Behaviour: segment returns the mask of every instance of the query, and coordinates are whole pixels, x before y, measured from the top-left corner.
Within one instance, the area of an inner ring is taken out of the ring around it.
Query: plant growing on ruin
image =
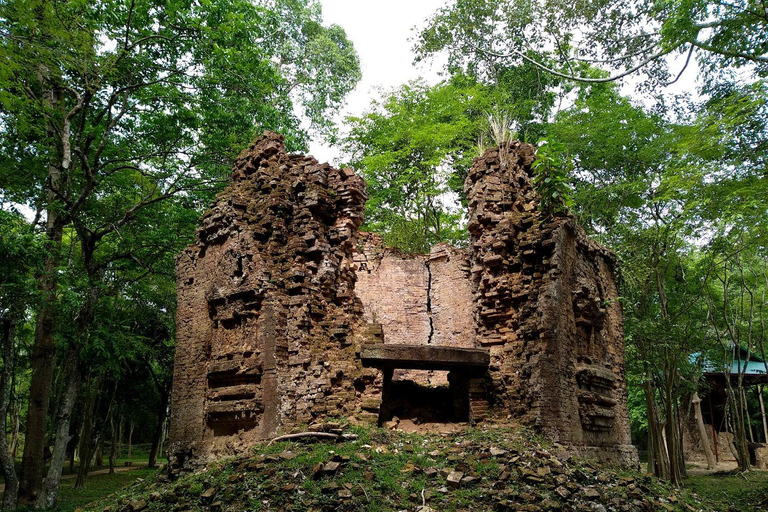
[[[540,198],[539,208],[544,212],[549,214],[565,212],[573,204],[572,193],[572,188],[570,184],[570,175],[573,165],[566,148],[562,143],[541,140],[538,144],[536,159],[532,165],[534,172],[533,181]]]

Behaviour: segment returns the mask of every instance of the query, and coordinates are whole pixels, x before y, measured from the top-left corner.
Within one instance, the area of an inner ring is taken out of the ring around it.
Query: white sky
[[[378,96],[375,89],[380,86],[389,89],[421,76],[431,83],[439,82],[437,66],[420,65],[417,69],[413,64],[412,43],[408,40],[414,36],[413,26],[421,27],[429,16],[446,4],[446,0],[321,0],[323,8],[323,20],[325,25],[336,24],[344,28],[357,51],[361,62],[362,78],[355,89],[347,98],[347,104],[338,120],[348,115],[360,115],[370,104],[372,99]],[[320,161],[333,161],[339,156],[338,149],[327,146],[318,141],[311,141],[309,152]]]

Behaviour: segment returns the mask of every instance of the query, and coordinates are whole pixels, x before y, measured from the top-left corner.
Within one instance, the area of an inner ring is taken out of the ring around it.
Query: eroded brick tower
[[[285,431],[329,417],[351,417],[374,422],[388,420],[396,411],[417,413],[429,407],[453,420],[513,419],[539,427],[546,435],[575,451],[628,464],[637,460],[630,442],[624,377],[623,328],[612,253],[589,240],[570,215],[548,216],[537,211],[538,199],[530,181],[533,147],[516,143],[500,156],[496,149],[476,160],[464,184],[469,203],[470,246],[465,250],[439,244],[430,255],[404,255],[383,245],[379,236],[358,233],[366,196],[364,182],[349,169],[336,170],[309,157],[286,154],[280,136],[267,132],[237,159],[231,184],[204,216],[195,243],[180,255],[177,266],[178,288],[177,350],[174,375],[170,444],[171,464],[177,468],[230,454]]]

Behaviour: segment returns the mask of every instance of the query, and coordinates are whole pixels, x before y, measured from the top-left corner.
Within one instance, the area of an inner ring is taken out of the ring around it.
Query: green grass
[[[112,474],[95,475],[89,476],[86,480],[84,489],[74,489],[75,479],[63,480],[60,487],[58,504],[55,510],[59,512],[71,512],[78,508],[118,491],[127,485],[134,483],[139,478],[147,478],[156,472],[158,468],[149,468],[143,467],[138,469]]]
[[[693,492],[707,501],[717,506],[723,511],[746,512],[768,510],[768,471],[752,471],[742,475],[727,473],[723,473],[692,476],[685,481],[685,485]]]

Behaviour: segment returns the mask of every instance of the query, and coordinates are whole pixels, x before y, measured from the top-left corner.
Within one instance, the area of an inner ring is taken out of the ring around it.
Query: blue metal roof
[[[749,353],[744,347],[739,347],[739,354],[733,354],[733,361],[729,372],[733,375],[737,375],[742,371],[746,377],[748,375],[756,376],[768,374],[766,371],[766,365],[762,358],[753,353]],[[702,369],[705,374],[720,374],[724,373],[725,368],[722,363],[715,363],[700,352],[692,354],[689,359],[692,364],[696,364],[702,356],[705,358],[702,364]],[[744,366],[746,363],[746,370]]]

